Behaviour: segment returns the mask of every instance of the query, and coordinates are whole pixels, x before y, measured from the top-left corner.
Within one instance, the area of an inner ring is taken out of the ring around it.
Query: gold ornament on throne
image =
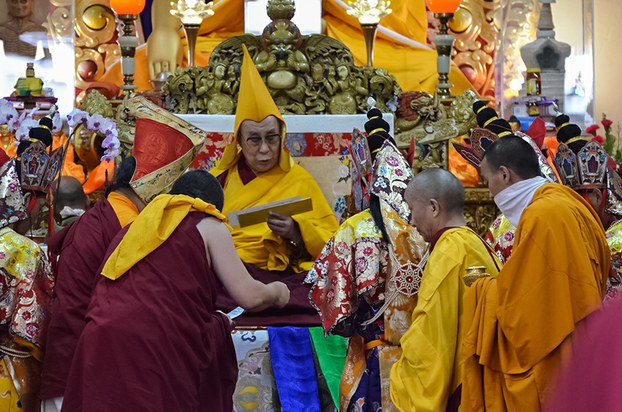
[[[104,153],[104,149],[102,147],[102,143],[105,138],[103,134],[88,129],[83,125],[79,125],[74,132],[74,145],[76,154],[89,173],[100,164],[100,160]],[[96,90],[92,90],[85,97],[81,105],[82,109],[91,115],[98,114],[110,119],[114,118],[114,112],[110,101],[106,97]]]
[[[74,142],[75,152],[88,171],[92,171],[94,169],[100,164],[100,160],[103,154],[102,143],[105,137],[101,134],[88,129],[83,125],[81,125],[76,128],[74,135]]]
[[[467,134],[476,124],[475,116],[471,109],[473,103],[477,98],[473,91],[468,90],[455,98],[448,107],[442,103],[438,97],[421,92],[410,92],[402,94],[399,103],[398,111],[397,130],[395,137],[398,147],[405,149],[409,147],[413,140],[423,146],[417,147],[413,163],[413,170],[416,174],[423,169],[433,167],[448,168],[448,140]]]
[[[105,93],[108,98],[115,98],[119,90],[117,85],[99,82],[100,78],[104,75],[108,66],[120,56],[120,49],[115,40],[116,36],[116,22],[114,13],[109,6],[109,0],[76,0],[74,10],[75,18],[71,27],[74,31],[75,70],[76,88],[82,90],[75,99],[79,105],[91,88],[95,87]]]
[[[368,109],[368,97],[374,98],[378,107],[389,110],[396,107],[397,97],[401,91],[397,82],[386,70],[355,66],[352,54],[344,44],[335,39],[320,34],[303,35],[292,21],[295,11],[294,0],[269,0],[267,10],[272,22],[266,26],[261,36],[247,34],[230,38],[218,45],[211,55],[208,67],[182,69],[169,79],[162,88],[169,108],[176,113],[230,114],[234,112],[239,86],[239,70],[242,60],[241,44],[245,44],[280,111],[287,114],[348,114],[365,113]]]
[[[460,6],[449,23],[449,27],[454,35],[455,41],[452,53],[452,59],[455,64],[460,67],[471,83],[475,91],[481,95],[494,95],[494,53],[499,33],[499,28],[496,17],[499,11],[500,4],[499,0],[488,1],[482,0],[463,0]]]
[[[481,236],[483,237],[494,221],[499,214],[499,211],[491,197],[488,188],[466,188],[465,197],[465,216],[467,225]]]

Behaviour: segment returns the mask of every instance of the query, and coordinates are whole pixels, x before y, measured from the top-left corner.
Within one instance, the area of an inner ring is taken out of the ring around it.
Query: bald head
[[[55,181],[52,187],[55,191],[56,210],[61,211],[66,205],[73,209],[86,209],[88,204],[88,199],[84,192],[81,183],[76,178],[69,176],[63,176],[60,180],[60,185],[57,190],[58,181]]]
[[[412,209],[412,222],[425,240],[429,241],[437,231],[447,226],[464,226],[464,209],[465,191],[464,187],[454,175],[444,169],[434,168],[422,171],[411,180],[405,192],[405,199]]]
[[[410,182],[406,191],[406,197],[410,194],[420,197],[425,201],[432,199],[437,200],[445,212],[463,214],[465,191],[464,187],[460,182],[453,174],[443,169],[437,168],[424,170],[415,176]]]

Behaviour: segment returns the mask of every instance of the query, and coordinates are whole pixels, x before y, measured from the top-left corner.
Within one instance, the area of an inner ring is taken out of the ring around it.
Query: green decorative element
[[[339,403],[339,393],[341,376],[345,363],[348,343],[346,338],[340,336],[332,335],[325,336],[322,327],[309,328],[309,331],[314,349],[320,365],[321,370],[325,377],[330,393],[335,405],[338,407]]]

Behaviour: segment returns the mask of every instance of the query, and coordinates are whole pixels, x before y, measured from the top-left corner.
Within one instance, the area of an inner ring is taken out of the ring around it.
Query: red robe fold
[[[99,279],[99,269],[106,254],[106,250],[116,234],[121,230],[119,221],[111,205],[106,199],[102,199],[79,219],[48,241],[50,256],[56,277],[56,281],[44,354],[40,396],[43,400],[62,396],[77,342],[84,325],[84,319],[96,281]]]
[[[164,244],[135,265],[120,278],[114,281],[100,276],[87,314],[86,325],[78,343],[67,384],[62,411],[169,412],[231,412],[233,408],[232,398],[237,378],[237,365],[228,319],[223,315],[215,311],[215,303],[220,284],[207,260],[205,246],[196,225],[206,214],[192,213],[185,218]],[[114,250],[125,233],[126,228],[112,242],[109,252]]]

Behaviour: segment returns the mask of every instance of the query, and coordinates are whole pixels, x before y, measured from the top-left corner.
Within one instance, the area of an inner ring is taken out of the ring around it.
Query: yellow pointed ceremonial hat
[[[131,113],[136,119],[136,127],[132,154],[136,159],[136,169],[130,183],[132,188],[141,199],[147,203],[160,194],[168,192],[174,183],[186,170],[204,144],[206,137],[205,132],[167,111],[159,107],[142,97],[132,97],[128,105]]]
[[[273,116],[277,118],[281,125],[281,151],[279,161],[279,167],[285,171],[289,171],[293,163],[289,154],[284,145],[284,139],[286,132],[286,124],[279,110],[262,79],[245,45],[242,45],[244,55],[241,68],[240,86],[234,124],[234,141],[227,145],[224,150],[223,155],[216,167],[222,170],[226,170],[235,165],[241,155],[241,151],[237,146],[238,133],[241,125],[244,121],[249,120],[256,122],[260,122],[269,116]]]

